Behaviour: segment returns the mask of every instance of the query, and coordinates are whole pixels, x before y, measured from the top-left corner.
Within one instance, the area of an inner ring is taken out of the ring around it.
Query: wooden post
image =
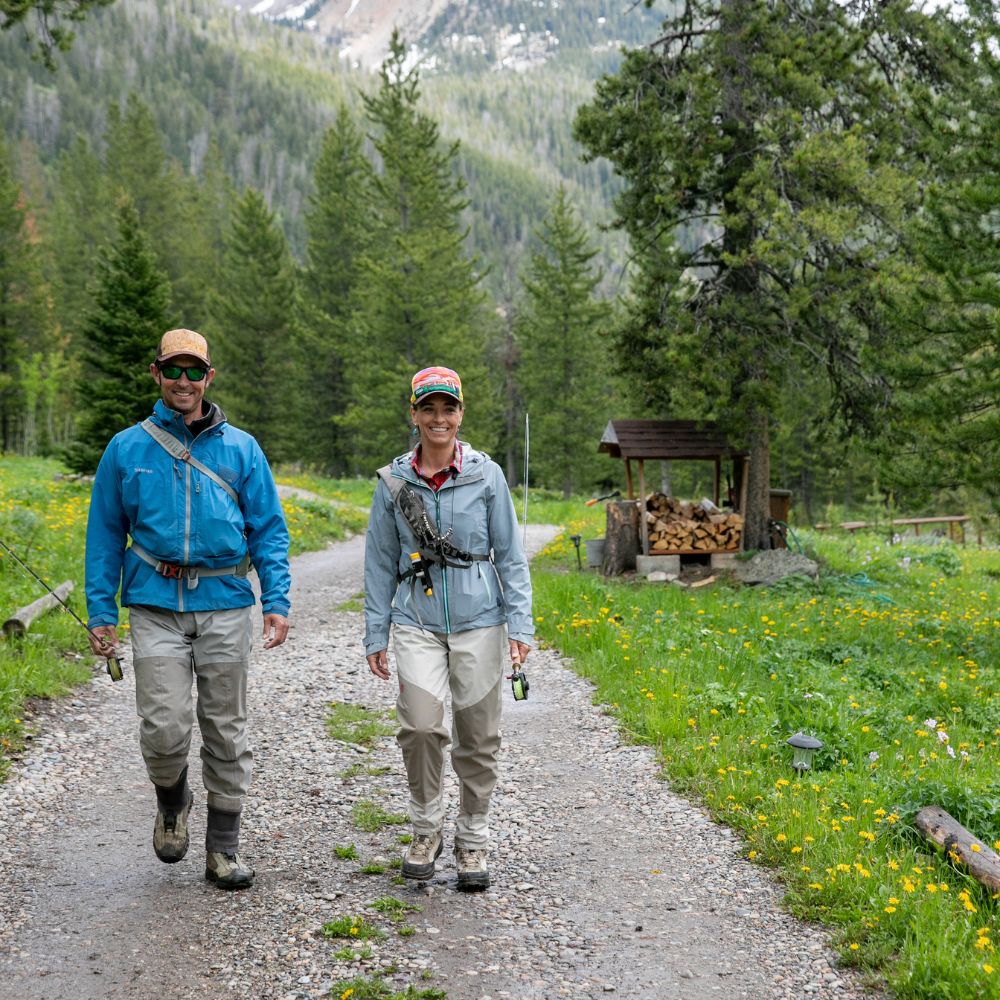
[[[721,479],[721,458],[717,456],[715,460],[714,479],[714,495],[713,500],[717,507],[721,506],[720,501]]]
[[[638,523],[642,552],[645,556],[649,554],[649,534],[647,520],[645,515],[646,511],[646,489],[644,471],[644,459],[638,459],[639,481],[639,497],[638,506],[639,512]]]
[[[54,589],[53,593],[48,594],[29,605],[14,612],[14,615],[3,623],[3,632],[6,638],[23,636],[32,622],[46,611],[59,605],[60,599],[64,602],[74,587],[72,580],[67,580]]]
[[[942,846],[951,860],[964,866],[973,877],[993,893],[1000,893],[1000,857],[986,844],[962,826],[940,806],[928,806],[921,809],[915,817],[914,824],[924,837]]]
[[[607,514],[605,542],[602,565],[602,573],[606,576],[620,575],[627,570],[634,570],[636,566],[636,557],[639,547],[639,523],[640,505],[634,501],[607,502],[606,507]]]
[[[625,460],[625,466],[628,498],[631,500],[635,498],[632,473],[630,461],[627,457]]]

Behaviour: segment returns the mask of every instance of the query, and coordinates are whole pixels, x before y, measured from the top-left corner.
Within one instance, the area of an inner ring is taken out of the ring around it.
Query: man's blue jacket
[[[158,400],[151,419],[183,442],[193,456],[230,485],[238,495],[238,503],[222,488],[190,464],[174,458],[138,424],[117,434],[110,442],[100,462],[93,487],[86,542],[86,596],[90,626],[118,624],[116,597],[120,584],[122,606],[145,605],[175,611],[203,611],[251,606],[255,600],[248,579],[234,575],[199,577],[195,587],[186,578],[168,579],[126,546],[129,537],[155,559],[184,566],[218,568],[237,565],[248,552],[260,580],[263,612],[287,615],[289,608],[288,533],[274,479],[261,448],[252,436],[228,424],[222,411],[212,403],[215,420],[194,439],[181,415]]]

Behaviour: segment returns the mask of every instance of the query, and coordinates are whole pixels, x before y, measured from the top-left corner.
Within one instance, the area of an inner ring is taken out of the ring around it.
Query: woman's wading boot
[[[159,860],[165,863],[176,863],[185,857],[189,846],[188,818],[193,800],[193,795],[186,781],[188,769],[186,765],[177,782],[169,787],[154,785],[158,807],[154,827],[153,844],[155,853]]]
[[[255,871],[244,862],[239,853],[240,813],[225,812],[209,806],[206,833],[206,880],[222,889],[233,890],[248,888],[253,884]]]

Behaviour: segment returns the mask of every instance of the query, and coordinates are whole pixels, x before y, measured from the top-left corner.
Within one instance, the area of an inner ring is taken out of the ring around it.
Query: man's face
[[[202,361],[193,356],[181,355],[160,364],[154,363],[150,366],[150,371],[161,390],[161,396],[166,406],[182,414],[187,424],[202,416],[202,403],[205,392],[214,379],[215,373],[214,368],[207,368]],[[187,373],[188,367],[206,371],[205,377],[200,380],[192,380]],[[166,374],[175,368],[183,369],[175,379],[168,378]]]

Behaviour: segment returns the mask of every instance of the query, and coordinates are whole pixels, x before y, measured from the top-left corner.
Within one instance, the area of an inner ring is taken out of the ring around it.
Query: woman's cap
[[[160,341],[157,352],[156,360],[162,362],[178,356],[192,356],[203,362],[206,366],[211,367],[211,363],[207,341],[202,335],[194,331],[186,329],[176,329],[164,333]]]
[[[449,368],[436,366],[422,369],[414,375],[411,384],[411,405],[415,405],[420,399],[435,393],[442,393],[452,396],[460,402],[464,402],[461,381],[457,373]]]

